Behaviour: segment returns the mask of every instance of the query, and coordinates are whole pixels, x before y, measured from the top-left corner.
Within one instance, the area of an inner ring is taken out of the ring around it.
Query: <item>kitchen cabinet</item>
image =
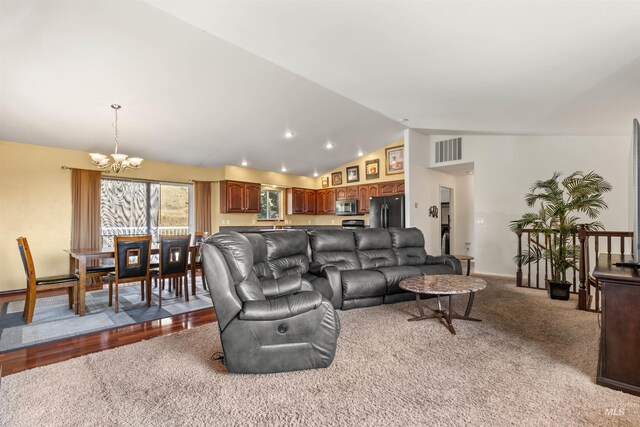
[[[244,182],[224,180],[220,182],[220,213],[258,213],[260,209],[260,196],[261,184]]]
[[[342,199],[357,199],[358,197],[358,186],[354,185],[355,186],[351,186],[337,187],[336,189],[337,199],[341,200]]]
[[[405,182],[403,179],[398,181],[392,181],[379,183],[379,187],[378,196],[387,196],[399,194],[403,194],[405,191]]]
[[[316,212],[316,190],[305,189],[304,194],[304,208],[305,214],[315,214]]]
[[[336,190],[334,189],[322,189],[316,191],[316,214],[335,214]]]
[[[369,213],[369,201],[370,197],[374,197],[378,196],[379,190],[379,184],[366,184],[358,186],[358,213],[363,214]]]
[[[287,191],[287,212],[289,215],[296,214],[310,214],[312,215],[316,213],[316,190],[297,188],[289,188]]]

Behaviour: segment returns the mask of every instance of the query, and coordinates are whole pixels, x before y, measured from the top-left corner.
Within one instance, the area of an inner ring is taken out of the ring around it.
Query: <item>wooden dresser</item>
[[[621,261],[632,262],[631,257],[627,256],[601,254],[598,259],[598,263],[592,275],[601,281],[602,289],[602,323],[599,358],[597,377],[597,384],[636,395],[640,395],[640,278],[634,268],[628,267],[618,267],[613,264]]]

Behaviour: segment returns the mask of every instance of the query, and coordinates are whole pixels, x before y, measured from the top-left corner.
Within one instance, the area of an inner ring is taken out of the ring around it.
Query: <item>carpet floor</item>
[[[473,315],[484,319],[483,323],[454,321],[458,335],[452,335],[437,321],[406,322],[417,311],[414,301],[341,312],[342,330],[335,359],[328,369],[268,375],[230,375],[220,361],[211,359],[213,353],[221,350],[217,323],[4,377],[0,389],[0,426],[67,425],[82,426],[225,425],[477,425],[482,426],[503,425],[535,426],[544,425],[640,425],[640,398],[595,385],[599,332],[596,314],[575,310],[575,302],[551,301],[543,291],[516,288],[513,280],[488,277],[489,286],[477,294]],[[456,295],[453,306],[462,311],[467,299]]]

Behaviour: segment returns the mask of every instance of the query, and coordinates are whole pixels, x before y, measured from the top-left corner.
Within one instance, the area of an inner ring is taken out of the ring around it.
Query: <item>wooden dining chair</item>
[[[115,312],[119,312],[119,294],[118,289],[120,283],[140,282],[142,287],[146,286],[146,297],[147,307],[151,306],[150,254],[151,255],[151,235],[145,235],[143,236],[114,236],[114,243],[115,271],[109,274],[109,306],[112,306],[113,296],[113,285],[115,282]],[[144,290],[142,296],[144,301]]]
[[[199,247],[196,253],[195,259],[191,260],[190,259],[190,263],[195,263],[195,272],[191,275],[192,289],[192,294],[195,295],[196,293],[196,282],[197,272],[200,270],[203,287],[204,289],[208,289],[205,276],[201,258],[201,252],[202,244],[207,237],[208,237],[206,233],[202,232],[194,232],[194,245]],[[191,270],[191,264],[189,264],[189,270]]]
[[[43,290],[67,288],[69,300],[69,308],[73,309],[77,301],[77,294],[79,279],[76,274],[67,274],[37,277],[32,257],[26,237],[18,237],[17,241],[27,280],[27,289],[23,314],[27,324],[32,323],[35,306],[36,302],[37,292]]]
[[[165,278],[174,284],[176,296],[182,295],[184,286],[184,293],[185,301],[189,301],[188,283],[187,276],[188,267],[189,247],[192,235],[188,235],[174,236],[160,236],[159,267],[151,270],[152,276],[157,283],[158,279],[162,285],[158,288],[159,304],[161,308],[162,300],[162,292]]]

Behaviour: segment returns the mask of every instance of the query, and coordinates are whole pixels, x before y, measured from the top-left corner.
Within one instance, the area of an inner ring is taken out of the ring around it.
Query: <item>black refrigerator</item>
[[[370,218],[369,223],[371,228],[381,228],[398,227],[405,228],[405,198],[403,194],[400,195],[390,196],[371,197],[369,205]]]

